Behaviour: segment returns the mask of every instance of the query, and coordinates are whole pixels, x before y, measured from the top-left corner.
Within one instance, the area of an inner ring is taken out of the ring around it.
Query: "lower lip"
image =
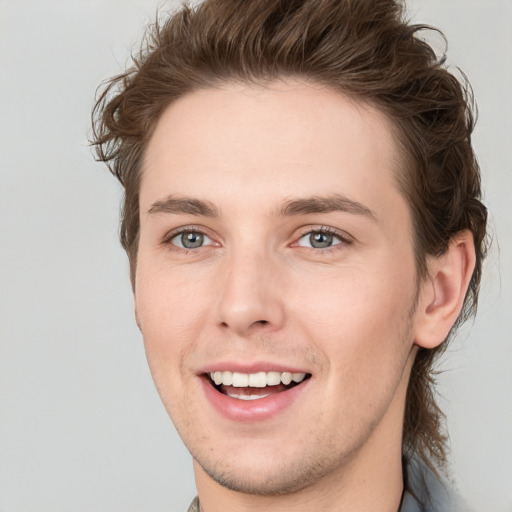
[[[246,423],[267,420],[278,414],[293,404],[308,384],[310,379],[305,380],[300,384],[281,392],[258,399],[252,400],[243,400],[230,397],[216,390],[205,377],[201,377],[202,385],[206,396],[211,405],[223,416],[228,419],[233,421]]]

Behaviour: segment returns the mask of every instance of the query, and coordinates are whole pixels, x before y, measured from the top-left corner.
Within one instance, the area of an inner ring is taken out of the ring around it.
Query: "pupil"
[[[199,247],[203,245],[204,236],[200,233],[193,232],[189,232],[182,235],[182,243],[185,248],[190,248],[190,249]]]
[[[322,248],[331,247],[333,239],[333,235],[318,232],[310,235],[310,242],[312,247],[317,248]]]

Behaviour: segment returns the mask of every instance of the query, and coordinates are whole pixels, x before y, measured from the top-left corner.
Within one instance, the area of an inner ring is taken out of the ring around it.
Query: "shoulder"
[[[400,512],[475,512],[462,500],[448,480],[441,479],[423,462],[416,459],[408,460],[404,469],[407,484]]]
[[[189,507],[187,512],[200,512],[198,496],[197,498],[196,496]]]

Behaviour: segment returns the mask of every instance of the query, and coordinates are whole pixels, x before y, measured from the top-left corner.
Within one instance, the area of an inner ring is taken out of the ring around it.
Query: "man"
[[[486,211],[480,200],[480,175],[469,140],[474,125],[467,93],[417,33],[422,28],[405,23],[401,5],[393,0],[293,0],[208,0],[196,8],[184,8],[154,29],[150,43],[133,68],[110,82],[95,106],[95,142],[99,156],[126,187],[121,239],[129,255],[136,312],[153,378],[164,405],[193,458],[198,497],[189,509],[207,512],[244,510],[365,511],[467,510],[440,481],[445,455],[442,414],[434,400],[431,366],[445,346],[454,326],[463,321],[476,306],[485,242]]]

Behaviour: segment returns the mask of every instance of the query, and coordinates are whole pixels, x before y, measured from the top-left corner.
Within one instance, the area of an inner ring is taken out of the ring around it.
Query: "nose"
[[[269,332],[277,330],[283,326],[285,314],[284,310],[282,274],[279,270],[277,262],[273,261],[271,255],[262,252],[258,253],[250,250],[233,254],[224,261],[222,265],[221,285],[218,300],[218,315],[219,325],[239,336],[247,336],[256,332]]]

